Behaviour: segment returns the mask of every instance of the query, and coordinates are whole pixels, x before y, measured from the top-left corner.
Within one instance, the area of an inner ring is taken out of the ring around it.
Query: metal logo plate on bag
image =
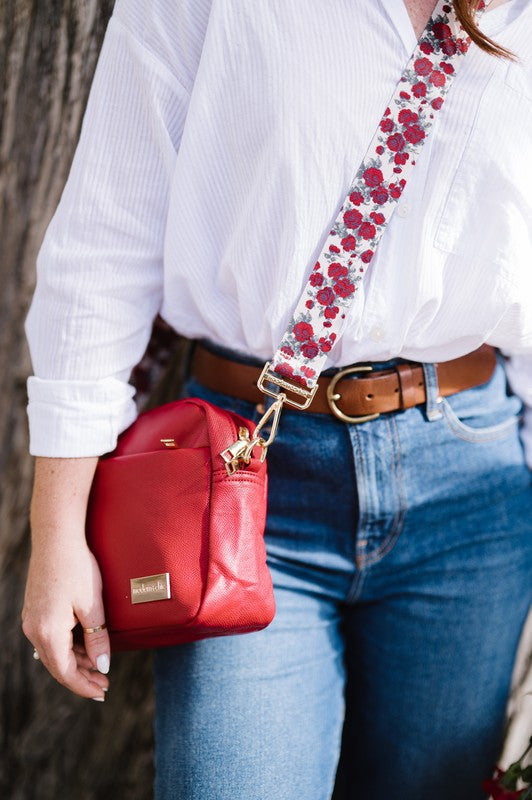
[[[159,574],[146,576],[130,579],[131,597],[131,603],[134,604],[150,602],[158,600],[171,599],[169,573]]]

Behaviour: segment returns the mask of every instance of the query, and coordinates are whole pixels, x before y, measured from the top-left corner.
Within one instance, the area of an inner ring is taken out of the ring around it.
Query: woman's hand
[[[102,625],[105,620],[102,598],[102,583],[99,568],[85,541],[85,519],[88,494],[97,462],[97,458],[63,459],[37,458],[31,511],[32,549],[22,615],[22,630],[35,648],[41,661],[57,681],[81,696],[103,701],[109,682],[106,674],[109,670],[110,652],[109,638],[106,629],[93,633],[84,633],[83,643],[74,643],[73,630],[79,621],[82,628],[94,628]]]

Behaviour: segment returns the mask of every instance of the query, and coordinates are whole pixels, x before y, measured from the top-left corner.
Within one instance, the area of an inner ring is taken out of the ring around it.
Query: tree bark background
[[[35,259],[45,228],[59,200],[80,130],[82,116],[104,31],[115,0],[1,0],[0,11],[0,265],[0,372],[2,376],[0,414],[0,629],[3,637],[0,652],[0,696],[2,720],[0,735],[0,795],[9,800],[55,800],[60,797],[93,800],[112,796],[125,800],[143,800],[152,796],[152,692],[148,654],[114,655],[107,703],[101,705],[75,697],[56,684],[32,657],[32,649],[20,630],[20,617],[29,547],[28,513],[33,463],[27,453],[26,376],[32,372],[22,327],[35,282]],[[510,707],[512,721],[504,757],[505,764],[517,754],[528,734],[531,704],[521,699],[530,679],[530,646],[524,644],[517,671],[519,684]]]
[[[39,663],[33,660],[31,647],[19,628],[29,544],[28,515],[33,463],[28,455],[25,380],[31,369],[22,327],[35,281],[35,259],[45,228],[58,202],[77,141],[87,95],[113,0],[0,0],[0,195],[3,199],[0,214],[0,372],[1,376],[0,459],[2,473],[0,501],[0,691],[2,720],[0,747],[0,796],[9,800],[92,800],[114,797],[123,800],[143,800],[152,796],[152,695],[148,654],[113,655],[111,686],[105,705],[75,697],[54,682]]]

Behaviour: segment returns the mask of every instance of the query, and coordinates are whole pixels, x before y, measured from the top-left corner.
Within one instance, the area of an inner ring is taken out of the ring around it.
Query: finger
[[[84,653],[75,653],[77,667],[86,673],[90,681],[97,684],[104,692],[107,692],[109,687],[109,680],[107,676],[99,672],[92,664],[88,656]]]
[[[100,673],[105,674],[109,673],[110,663],[110,642],[108,632],[105,626],[103,606],[93,611],[90,615],[78,617],[80,623],[83,629],[85,649],[88,656],[92,664]]]
[[[107,680],[103,675],[98,676],[98,680],[93,677],[96,673],[90,673],[77,663],[76,656],[72,648],[72,636],[50,638],[46,641],[41,641],[38,647],[40,659],[52,676],[62,685],[82,697],[96,699],[102,701],[106,698],[102,683]]]
[[[91,668],[90,670],[80,666],[78,666],[78,670],[81,675],[83,675],[96,690],[91,699],[105,699],[105,693],[108,691],[109,685],[108,677]]]
[[[82,653],[74,651],[76,662],[78,667],[82,667],[90,672],[99,672],[93,665],[88,655],[84,652]]]

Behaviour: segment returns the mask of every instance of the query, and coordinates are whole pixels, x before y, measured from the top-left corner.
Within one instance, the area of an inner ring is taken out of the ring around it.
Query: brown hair
[[[479,0],[453,0],[454,7],[457,15],[466,32],[477,45],[486,52],[493,55],[514,60],[516,59],[515,55],[510,51],[495,42],[484,34],[480,30],[476,25],[474,19],[475,13],[479,4]]]

